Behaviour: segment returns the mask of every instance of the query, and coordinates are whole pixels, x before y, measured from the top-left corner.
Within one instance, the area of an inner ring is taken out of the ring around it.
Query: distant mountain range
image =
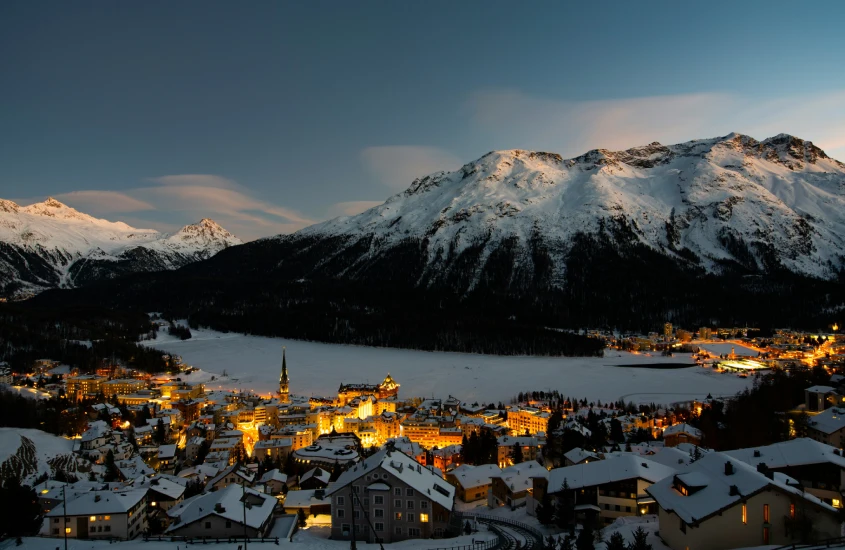
[[[297,255],[307,254],[319,242],[332,242],[334,251],[318,262],[303,262],[301,276],[372,277],[371,266],[413,240],[421,255],[411,276],[418,287],[444,284],[467,291],[493,279],[502,288],[565,287],[567,280],[566,260],[579,234],[606,234],[618,245],[638,243],[674,261],[718,274],[730,269],[752,274],[780,269],[825,280],[838,277],[845,266],[845,167],[809,142],[784,134],[761,141],[742,135],[731,135],[667,146],[656,143],[623,151],[595,150],[569,160],[559,155],[518,150],[492,152],[454,172],[439,172],[414,181],[406,191],[357,216],[332,220],[274,240],[281,246],[291,248],[296,254],[278,266],[285,273]],[[508,256],[508,271],[499,273],[501,255]]]
[[[208,218],[184,227],[173,234],[163,234],[151,229],[136,229],[124,223],[98,219],[78,211],[52,198],[24,207],[0,198],[0,296],[26,296],[51,288],[71,288],[104,279],[110,279],[131,273],[174,269],[205,259],[230,246],[241,244],[240,240]]]
[[[666,146],[656,143],[617,152],[599,149],[568,160],[556,154],[518,150],[492,152],[452,172],[439,172],[413,181],[408,189],[358,216],[338,218],[296,232],[228,248],[216,256],[171,273],[138,276],[61,298],[71,303],[93,302],[111,307],[153,307],[190,317],[192,322],[230,330],[337,342],[503,353],[556,353],[547,327],[611,327],[645,331],[669,320],[686,326],[743,324],[821,327],[845,310],[845,167],[808,141],[784,134],[760,141],[738,133]]]

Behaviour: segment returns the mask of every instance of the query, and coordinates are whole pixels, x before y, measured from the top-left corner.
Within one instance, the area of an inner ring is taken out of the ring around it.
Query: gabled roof
[[[312,478],[316,478],[324,483],[328,484],[331,474],[322,468],[316,467],[303,474],[299,481],[300,484]]]
[[[209,488],[219,481],[232,473],[238,476],[248,483],[250,483],[255,479],[255,474],[246,470],[235,463],[221,471],[205,485]]]
[[[600,460],[599,455],[591,451],[576,447],[564,454],[564,458],[570,461],[574,464],[580,463],[585,459],[593,461]]]
[[[446,474],[454,477],[459,484],[465,489],[473,488],[491,484],[491,478],[494,476],[500,476],[502,471],[496,464],[487,464],[475,466],[466,464],[458,467]]]
[[[195,496],[169,509],[166,513],[172,518],[180,518],[169,526],[166,532],[171,532],[212,515],[218,516],[237,524],[244,525],[244,514],[246,518],[246,525],[252,528],[259,529],[269,518],[278,502],[276,498],[251,489],[232,485],[218,491]],[[247,499],[246,504],[243,500],[245,495]]]
[[[147,493],[147,489],[133,489],[124,491],[91,491],[82,493],[72,500],[67,500],[67,516],[85,516],[128,513],[130,509],[144,499]],[[56,506],[45,516],[52,517],[65,515],[64,506]]]
[[[663,432],[664,437],[675,434],[684,433],[691,435],[697,438],[702,438],[702,432],[698,429],[688,424],[684,423],[679,423],[666,428]]]
[[[260,479],[260,483],[267,483],[271,481],[278,481],[283,483],[287,483],[288,476],[277,469],[272,469],[265,473]]]
[[[664,510],[674,512],[688,525],[703,520],[730,507],[763,490],[770,487],[806,500],[836,515],[836,509],[796,487],[788,485],[780,478],[770,479],[749,465],[723,453],[713,452],[705,455],[676,476],[669,476],[645,489]],[[685,497],[674,487],[676,478],[688,487],[697,489]],[[726,463],[730,464],[731,474],[726,473]]]
[[[423,467],[409,456],[399,451],[384,448],[360,463],[345,471],[329,489],[327,494],[332,494],[364,476],[371,473],[380,468],[398,478],[421,494],[449,510],[453,508],[455,488],[427,468]]]
[[[133,488],[148,489],[164,496],[170,499],[176,500],[184,495],[186,489],[185,485],[173,481],[157,475],[154,479],[140,478],[133,482]]]
[[[837,407],[832,407],[816,415],[809,418],[808,422],[808,426],[813,429],[823,433],[829,435],[845,427],[845,409],[841,409]]]
[[[801,438],[766,446],[726,451],[725,454],[755,467],[762,462],[772,469],[812,464],[831,463],[845,469],[845,459],[836,448],[808,438]]]
[[[653,461],[646,457],[628,454],[621,456],[615,457],[554,469],[549,472],[549,493],[555,493],[561,491],[564,485],[564,479],[569,489],[576,489],[595,486],[624,480],[641,479],[652,483],[673,475],[677,470],[671,467]]]
[[[491,476],[491,480],[499,477],[513,492],[520,492],[533,487],[533,477],[543,477],[548,479],[549,471],[535,461],[528,461],[508,467],[502,470],[500,474]]]

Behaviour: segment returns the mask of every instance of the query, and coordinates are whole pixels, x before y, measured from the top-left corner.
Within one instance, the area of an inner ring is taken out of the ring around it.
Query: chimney
[[[94,500],[94,502],[100,502],[101,498],[101,496],[99,495],[95,495]]]
[[[729,495],[732,496],[741,496],[737,485],[731,485]]]
[[[768,467],[766,464],[762,462],[758,464],[757,469],[758,472],[764,475],[768,478],[773,480],[773,473]]]
[[[754,450],[753,453],[754,458],[762,456],[759,450]]]
[[[724,472],[726,476],[733,475],[734,473],[734,469],[733,465],[730,461],[726,461],[725,465]]]

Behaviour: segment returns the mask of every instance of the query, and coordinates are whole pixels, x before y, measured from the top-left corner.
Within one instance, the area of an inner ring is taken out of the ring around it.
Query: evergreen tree
[[[110,482],[119,480],[119,471],[115,464],[115,460],[113,451],[109,450],[106,456],[104,461],[105,469],[104,482]]]
[[[162,418],[159,418],[156,424],[154,433],[153,437],[154,441],[160,445],[164,444],[166,441],[166,435],[165,426]]]
[[[647,542],[647,538],[648,534],[642,527],[638,527],[633,533],[633,541],[629,546],[629,550],[652,550],[652,545]]]
[[[31,487],[20,485],[15,478],[9,478],[0,489],[0,533],[9,537],[15,537],[35,535],[40,527],[41,523],[41,511],[37,495]]]
[[[625,437],[621,423],[617,418],[613,418],[610,423],[610,432],[609,436],[616,444],[620,444],[625,441]]]
[[[301,528],[305,528],[307,525],[307,520],[306,515],[303,508],[298,509],[297,518],[297,523],[300,529]]]
[[[586,520],[576,539],[575,544],[576,550],[595,550],[593,526],[589,520]]]
[[[513,446],[513,449],[511,455],[511,459],[514,464],[521,464],[524,460],[522,447],[517,441],[517,444]]]
[[[615,532],[611,534],[611,535],[606,544],[606,550],[627,550],[625,541],[623,536],[619,532]]]
[[[554,519],[554,507],[551,501],[551,496],[545,490],[543,496],[537,509],[536,516],[539,522],[543,525],[550,525]]]

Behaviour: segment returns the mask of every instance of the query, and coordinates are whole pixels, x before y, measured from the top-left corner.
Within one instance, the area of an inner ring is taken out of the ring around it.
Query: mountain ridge
[[[638,331],[654,331],[667,322],[686,327],[713,326],[795,327],[822,331],[845,306],[845,166],[804,140],[783,134],[761,141],[738,133],[668,146],[655,143],[622,151],[595,150],[568,160],[557,154],[516,150],[492,152],[451,172],[439,172],[415,179],[409,187],[359,215],[328,220],[288,235],[279,235],[228,248],[213,257],[170,272],[137,274],[71,291],[50,291],[31,301],[34,308],[93,306],[114,310],[157,311],[197,326],[250,334],[352,344],[479,353],[543,355],[597,353],[595,347],[560,330],[599,327]]]
[[[44,201],[23,207],[7,199],[0,199],[0,296],[27,296],[49,288],[66,288],[89,283],[101,278],[111,278],[138,271],[173,269],[207,258],[230,246],[241,244],[239,239],[208,218],[183,227],[173,234],[161,233],[155,230],[134,228],[125,223],[96,218],[49,197]]]
[[[792,272],[831,280],[842,270],[845,227],[845,167],[811,143],[783,133],[762,141],[735,132],[723,137],[665,146],[656,142],[622,151],[596,149],[569,160],[553,153],[512,150],[491,152],[453,172],[438,172],[415,180],[408,188],[360,215],[329,220],[287,236],[269,237],[283,242],[312,237],[341,237],[351,241],[371,234],[380,242],[370,253],[410,237],[426,239],[430,266],[479,243],[490,241],[482,253],[485,258],[502,242],[512,237],[525,243],[535,235],[543,236],[552,248],[568,248],[577,232],[599,232],[601,223],[624,218],[637,240],[680,261],[697,255],[706,271],[719,273],[724,262],[738,263],[751,272],[766,271],[767,250],[775,249],[776,260]],[[556,285],[565,284],[565,273],[555,274]],[[749,253],[731,253],[730,248],[749,248]]]

